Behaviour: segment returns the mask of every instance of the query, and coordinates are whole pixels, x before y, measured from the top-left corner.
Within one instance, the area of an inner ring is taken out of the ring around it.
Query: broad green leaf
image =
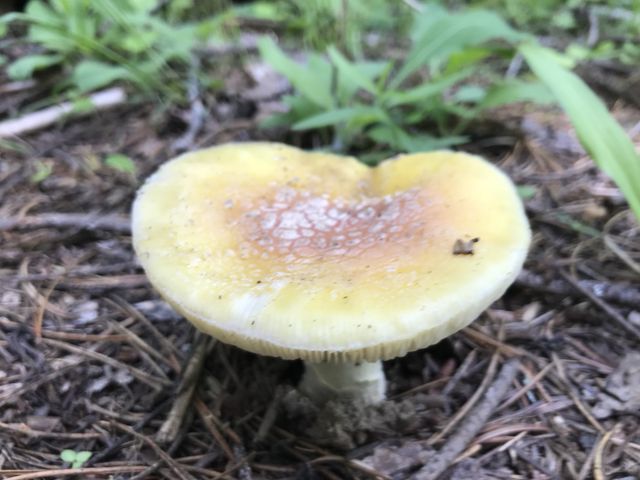
[[[374,120],[379,117],[379,112],[377,108],[373,107],[351,107],[338,109],[334,109],[323,112],[305,119],[293,125],[292,130],[305,130],[319,128],[338,124],[351,121],[362,116],[370,117]]]
[[[30,21],[37,23],[50,24],[48,25],[55,24],[61,25],[64,23],[64,19],[59,13],[55,11],[44,2],[41,0],[32,0],[26,4],[25,15]]]
[[[19,59],[12,63],[7,69],[7,73],[9,77],[15,80],[20,80],[30,78],[35,71],[46,68],[59,63],[63,60],[63,57],[59,55],[30,55]]]
[[[430,23],[428,27],[423,29],[415,39],[412,47],[404,63],[395,77],[390,84],[391,88],[397,88],[414,72],[429,62],[437,58],[444,58],[452,53],[470,45],[477,46],[491,39],[503,39],[509,42],[515,42],[522,41],[526,36],[514,30],[499,16],[493,12],[482,10],[474,10],[465,12],[445,15],[436,22]],[[429,9],[422,15],[429,15]]]
[[[539,82],[527,82],[514,79],[497,84],[490,88],[483,100],[478,107],[483,108],[492,108],[510,103],[521,102],[531,102],[539,104],[547,104],[555,102],[555,98],[547,86]]]
[[[124,67],[112,65],[102,62],[90,60],[85,60],[76,65],[71,76],[71,80],[78,89],[82,93],[94,90],[108,85],[117,80],[130,80],[131,76],[128,70]]]
[[[361,71],[357,67],[356,65],[348,60],[334,47],[330,46],[327,53],[338,70],[338,73],[344,77],[348,81],[352,83],[357,87],[365,90],[374,95],[378,94],[378,90],[374,82]]]
[[[285,76],[300,93],[319,106],[324,108],[328,108],[334,105],[334,100],[330,90],[331,85],[330,68],[327,72],[322,69],[318,69],[318,58],[314,69],[310,61],[310,66],[304,66],[290,59],[276,44],[271,38],[263,38],[259,43],[259,48],[262,58],[268,63],[277,71]]]
[[[133,175],[136,171],[136,167],[135,164],[131,158],[125,155],[121,154],[111,154],[106,157],[104,161],[106,165],[116,170]]]
[[[558,63],[555,56],[549,49],[535,44],[525,43],[519,49],[535,74],[547,85],[569,117],[582,144],[599,167],[612,178],[625,196],[636,216],[640,219],[640,157],[625,132],[608,111],[605,105],[578,76]]]

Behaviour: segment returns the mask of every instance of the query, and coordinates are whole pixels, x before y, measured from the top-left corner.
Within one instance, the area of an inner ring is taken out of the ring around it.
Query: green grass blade
[[[309,117],[293,125],[292,130],[306,130],[331,126],[357,119],[368,120],[375,121],[379,116],[379,111],[375,107],[359,106],[357,107],[351,107],[328,110],[318,114]]]
[[[330,65],[326,64],[326,72],[318,69],[309,68],[309,66],[302,65],[290,59],[271,38],[265,37],[259,41],[258,47],[262,58],[277,71],[285,76],[300,93],[319,106],[325,108],[333,106],[334,100],[330,88]]]
[[[582,144],[599,167],[613,179],[624,195],[638,219],[640,219],[640,157],[625,132],[608,111],[605,105],[578,76],[558,63],[553,52],[542,46],[526,43],[518,48],[535,74],[546,84],[570,118]]]
[[[470,45],[479,45],[489,40],[500,38],[510,42],[516,42],[523,41],[524,35],[514,30],[499,16],[493,12],[482,10],[472,10],[468,12],[448,14],[425,30],[415,41],[404,63],[390,84],[391,88],[396,89],[414,72],[435,58],[444,58],[452,53]],[[429,9],[422,15],[428,15]]]
[[[363,89],[374,95],[379,94],[378,89],[372,79],[366,76],[362,71],[358,69],[357,65],[346,59],[335,47],[330,46],[327,51],[330,58],[338,70],[339,74],[343,75],[345,79],[353,84],[358,88]]]

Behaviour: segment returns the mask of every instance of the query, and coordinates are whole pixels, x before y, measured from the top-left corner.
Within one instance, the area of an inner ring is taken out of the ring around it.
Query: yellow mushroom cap
[[[388,359],[434,343],[467,325],[503,293],[517,275],[526,256],[531,234],[521,201],[507,176],[480,157],[447,151],[401,155],[371,169],[350,157],[308,152],[280,144],[264,143],[229,144],[183,155],[163,165],[141,188],[133,206],[133,244],[151,283],[171,305],[204,332],[249,351],[291,359],[352,361]]]

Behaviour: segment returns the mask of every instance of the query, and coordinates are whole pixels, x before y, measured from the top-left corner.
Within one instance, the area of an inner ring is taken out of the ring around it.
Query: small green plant
[[[295,131],[330,127],[333,132],[333,148],[349,150],[355,146],[381,145],[392,151],[421,151],[451,146],[467,141],[464,131],[467,124],[488,109],[507,103],[523,100],[545,102],[552,101],[551,93],[540,82],[506,79],[482,62],[491,56],[505,56],[505,42],[516,43],[525,36],[509,27],[499,16],[487,11],[475,11],[450,14],[441,8],[431,6],[428,13],[417,18],[411,33],[411,47],[406,57],[398,65],[390,61],[350,61],[334,47],[329,47],[326,57],[312,52],[307,55],[307,65],[303,66],[292,60],[270,39],[264,39],[259,45],[263,58],[290,80],[297,93],[285,98],[289,111],[270,120],[269,125],[291,125]]]
[[[330,45],[334,45],[358,58],[362,56],[363,45],[362,38],[371,33],[372,41],[387,42],[388,37],[404,30],[409,24],[411,9],[402,2],[390,2],[386,0],[279,0],[251,2],[234,10],[238,16],[276,22],[285,33],[311,50],[322,51]]]
[[[10,64],[6,70],[12,79],[27,79],[37,70],[57,66],[68,71],[62,86],[83,93],[103,87],[117,81],[124,81],[133,84],[141,91],[147,93],[170,95],[176,93],[175,82],[181,78],[173,69],[176,64],[186,64],[201,32],[197,24],[172,25],[153,12],[157,2],[153,0],[110,0],[106,1],[74,0],[30,0],[24,13],[10,13],[1,18],[2,23],[21,22],[27,26],[27,32],[22,41],[35,47],[34,53],[22,57]]]
[[[35,162],[35,171],[30,177],[30,181],[37,184],[43,181],[50,176],[53,171],[53,163],[50,161],[43,161],[39,160]]]
[[[533,37],[514,30],[498,15],[488,11],[474,10],[451,13],[437,6],[430,6],[415,22],[411,35],[411,47],[406,57],[399,62],[385,61],[380,62],[350,61],[335,48],[329,48],[326,57],[308,53],[306,67],[290,59],[270,38],[263,40],[260,47],[263,58],[289,79],[296,92],[284,99],[290,110],[271,119],[271,125],[288,125],[294,130],[320,129],[333,135],[332,149],[349,150],[358,147],[382,147],[395,152],[427,150],[455,145],[466,141],[464,134],[470,122],[495,106],[524,100],[545,103],[554,101],[566,111],[583,145],[595,161],[619,186],[636,215],[640,218],[640,157],[624,131],[609,113],[600,99],[564,64],[571,63],[567,57],[539,45]],[[512,59],[517,53],[523,56],[538,80],[506,79],[491,66]],[[385,157],[389,152],[385,151],[372,159]]]
[[[131,158],[125,155],[121,154],[110,154],[105,158],[104,163],[108,166],[118,171],[132,175],[135,175],[136,171],[136,167],[135,164]]]
[[[60,458],[65,462],[70,464],[73,469],[83,468],[81,467],[92,457],[92,452],[88,451],[77,451],[69,449],[64,449],[60,454]]]
[[[636,0],[540,0],[533,2],[529,0],[472,0],[469,5],[492,9],[502,12],[507,19],[521,29],[539,35],[552,36],[557,39],[565,39],[571,42],[567,51],[576,61],[610,59],[633,65],[640,65],[640,47],[637,40],[640,35],[640,3]]]

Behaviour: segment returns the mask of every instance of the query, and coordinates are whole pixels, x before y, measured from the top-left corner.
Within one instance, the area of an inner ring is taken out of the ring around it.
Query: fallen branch
[[[190,104],[190,109],[188,119],[188,127],[184,134],[172,143],[171,148],[177,152],[181,152],[193,148],[195,139],[197,135],[202,129],[207,113],[200,95],[200,86],[199,81],[200,63],[197,57],[193,57],[188,82],[188,93]]]
[[[87,478],[87,476],[102,475],[108,475],[120,473],[133,473],[141,471],[145,469],[145,466],[135,466],[113,466],[90,468],[76,468],[62,469],[40,470],[5,478],[13,480],[30,480],[53,477],[74,476],[82,476],[83,478]],[[0,470],[0,474],[4,473]]]
[[[594,296],[607,301],[621,304],[635,308],[640,308],[640,288],[634,286],[629,284],[604,282],[591,280],[580,280],[576,283],[583,289],[590,292]],[[523,270],[518,277],[516,281],[516,285],[551,294],[565,296],[580,296],[580,290],[577,290],[571,282],[558,278],[550,280],[542,276],[527,270]]]
[[[211,337],[198,333],[196,343],[193,350],[193,353],[187,365],[177,390],[177,395],[169,414],[156,435],[156,440],[162,444],[169,443],[175,440],[182,425],[186,413],[189,407],[205,361],[215,342]]]
[[[0,122],[0,138],[15,136],[27,133],[49,126],[65,116],[74,113],[75,106],[73,102],[63,102],[61,104],[30,113],[18,118]],[[95,110],[104,110],[124,103],[128,99],[125,92],[122,88],[116,87],[94,93],[88,97]]]
[[[449,439],[435,456],[415,474],[411,478],[415,480],[436,480],[454,461],[465,449],[470,442],[480,431],[502,400],[513,381],[520,366],[519,360],[513,359],[505,363],[496,379],[487,391],[482,402],[477,405],[466,417],[465,421]]]
[[[592,291],[584,286],[577,280],[573,279],[570,275],[563,271],[559,271],[563,278],[581,293],[585,295],[588,299],[602,310],[612,319],[618,323],[621,327],[638,340],[640,340],[640,330],[630,323],[625,317]]]
[[[0,219],[0,231],[5,230],[28,230],[42,228],[76,228],[88,230],[109,230],[121,233],[130,233],[130,221],[129,217],[124,215],[110,214],[107,215],[96,212],[94,213],[51,213],[29,216]]]

